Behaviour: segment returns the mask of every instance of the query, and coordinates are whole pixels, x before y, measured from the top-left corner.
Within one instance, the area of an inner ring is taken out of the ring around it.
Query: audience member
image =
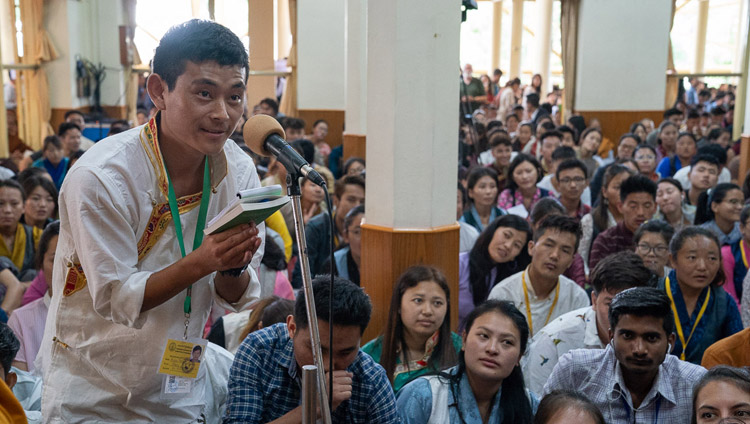
[[[601,190],[606,172],[610,167],[617,164],[624,166],[630,169],[634,172],[639,172],[638,166],[635,160],[632,158],[633,154],[631,153],[630,157],[624,158],[617,157],[611,162],[598,167],[593,177],[590,177],[588,186],[585,192],[584,197],[588,193],[590,200],[583,198],[584,202],[589,201],[588,205],[595,205],[599,203]],[[629,138],[624,139],[625,143],[629,140],[634,140]]]
[[[52,293],[51,281],[46,278],[42,277],[46,284],[43,297],[35,300],[15,310],[8,320],[8,324],[13,330],[21,343],[20,348],[12,365],[24,371],[34,371],[34,361],[40,348],[44,331],[48,308]],[[43,233],[39,242],[39,247],[35,260],[35,266],[41,276],[52,275],[59,232],[59,220],[49,225]]]
[[[548,130],[543,133],[537,138],[540,149],[541,164],[545,173],[552,172],[551,168],[552,154],[561,144],[562,138],[562,134],[557,131],[553,129]]]
[[[690,205],[697,206],[700,204],[699,199],[701,195],[705,193],[710,189],[716,186],[720,168],[720,164],[715,156],[707,154],[698,154],[693,159],[691,163],[691,168],[688,174],[689,182],[689,188],[685,188],[685,201]]]
[[[656,153],[656,163],[660,163],[663,158],[673,156],[675,153],[676,143],[679,130],[679,125],[669,120],[665,120],[659,125]]]
[[[516,152],[521,152],[525,150],[527,145],[532,141],[533,137],[532,127],[530,122],[525,121],[520,123],[517,134],[513,141],[513,150]]]
[[[468,110],[463,113],[471,114],[487,101],[487,97],[483,85],[479,79],[473,77],[473,68],[471,64],[467,63],[463,68],[460,92],[460,101],[468,107]]]
[[[716,163],[718,167],[718,176],[716,180],[713,184],[730,182],[732,179],[732,175],[729,169],[725,165],[727,162],[727,155],[724,149],[717,145],[709,144],[698,149],[696,156],[710,155],[716,158]],[[691,185],[691,173],[692,165],[690,166],[684,166],[674,174],[674,178],[681,183],[686,191],[690,189]]]
[[[457,187],[457,221],[460,227],[460,236],[459,253],[467,252],[471,250],[480,234],[478,230],[473,226],[461,219],[465,211],[466,206],[469,200],[466,189],[459,181]]]
[[[569,126],[565,125],[560,125],[555,129],[562,134],[561,146],[576,148],[577,146],[577,139],[575,130]]]
[[[225,349],[234,355],[241,344],[249,334],[278,323],[285,323],[288,316],[294,313],[294,300],[273,295],[268,297],[264,297],[252,304],[250,309],[236,313],[231,313],[220,317],[212,326],[207,340]]]
[[[536,230],[539,226],[540,222],[550,216],[554,215],[565,216],[567,211],[558,200],[552,197],[546,197],[537,202],[532,210],[530,217],[530,221],[532,228],[532,232]],[[562,274],[566,277],[574,281],[584,289],[587,282],[585,269],[583,259],[577,251],[574,256],[573,261],[566,271]]]
[[[55,135],[50,135],[45,138],[42,152],[44,157],[33,162],[32,166],[45,169],[49,174],[58,192],[70,166],[70,159],[64,155],[62,144],[59,137]]]
[[[85,118],[82,112],[77,110],[70,110],[65,113],[64,117],[65,123],[72,123],[78,126],[80,134],[80,150],[86,151],[95,144],[93,141],[84,136],[83,137],[83,132],[86,127]],[[64,135],[59,130],[58,135],[62,137]]]
[[[602,134],[600,130],[593,127],[589,127],[581,134],[578,152],[580,160],[584,163],[587,169],[587,175],[593,175],[600,164],[595,158],[602,140]]]
[[[328,158],[331,152],[331,146],[324,140],[328,134],[328,122],[322,119],[319,119],[313,123],[312,133],[306,137],[314,144],[316,150],[315,155],[315,162],[323,167],[328,162]]]
[[[615,226],[608,229],[598,235],[593,243],[589,260],[589,266],[592,270],[599,261],[610,254],[624,250],[634,251],[633,234],[641,224],[650,219],[656,210],[655,200],[657,187],[655,183],[645,176],[635,175],[624,180],[620,188],[620,210],[623,215],[623,220]]]
[[[628,422],[665,422],[684,423],[690,419],[690,398],[693,386],[706,371],[702,367],[685,362],[668,353],[675,338],[669,298],[659,289],[647,287],[638,287],[625,290],[615,296],[609,308],[609,345],[604,349],[580,349],[571,351],[562,356],[544,388],[545,395],[557,389],[579,390],[597,406],[608,423]]]
[[[502,192],[506,187],[510,163],[512,155],[512,144],[509,136],[505,132],[497,131],[490,135],[489,141],[489,145],[493,159],[492,163],[491,163],[486,166],[494,168],[497,173],[497,182],[498,192]]]
[[[517,96],[516,94],[519,89],[521,82],[519,78],[515,78],[510,80],[497,99],[498,111],[498,117],[506,117],[506,127],[508,124],[507,116],[513,112],[513,106],[515,106]],[[516,117],[517,122],[522,118]]]
[[[43,229],[50,223],[53,222],[53,218],[57,216],[58,198],[58,192],[54,184],[46,178],[40,177],[30,177],[21,182],[24,191],[27,195],[24,204],[24,212],[20,220],[22,224],[33,226]]]
[[[325,193],[323,188],[310,180],[306,178],[301,181],[301,195],[300,200],[304,224],[306,224],[314,217],[322,213],[325,209]]]
[[[669,224],[662,220],[652,219],[641,225],[635,232],[633,239],[635,246],[635,253],[639,255],[643,261],[644,265],[659,278],[665,277],[672,270],[669,266],[669,244],[675,232],[675,231]]]
[[[541,221],[534,234],[534,238],[528,245],[531,262],[527,268],[501,281],[490,292],[488,299],[513,301],[521,310],[525,309],[530,333],[533,335],[553,319],[573,310],[590,305],[585,291],[574,282],[561,274],[571,265],[580,240],[580,226],[574,218],[553,215]]]
[[[107,136],[115,135],[130,129],[130,123],[126,120],[118,120],[111,123]]]
[[[509,172],[508,188],[502,191],[497,201],[498,207],[504,209],[510,213],[521,216],[523,218],[527,218],[534,205],[539,199],[548,196],[548,191],[537,187],[537,183],[541,181],[543,175],[543,171],[541,166],[537,159],[532,156],[523,153],[519,153],[510,165]]]
[[[600,191],[601,198],[598,204],[594,207],[590,213],[584,216],[581,220],[581,224],[582,234],[579,252],[583,259],[588,275],[590,253],[593,242],[598,236],[602,232],[617,225],[623,218],[620,208],[620,187],[625,180],[635,173],[625,166],[616,164],[609,167],[605,174],[602,187]]]
[[[63,122],[58,129],[58,136],[60,139],[64,157],[70,158],[73,154],[81,149],[81,127],[74,123],[70,122]]]
[[[696,223],[713,232],[719,238],[720,246],[729,245],[737,242],[742,239],[742,233],[740,229],[740,216],[744,202],[744,195],[740,187],[735,184],[729,183],[722,183],[713,188],[707,198],[706,202],[699,205],[696,214]]]
[[[469,172],[468,178],[467,189],[469,201],[469,207],[464,213],[460,220],[471,225],[480,232],[498,217],[506,214],[506,212],[498,207],[497,173],[494,168],[482,167],[476,167]]]
[[[697,141],[694,135],[688,132],[683,132],[678,135],[675,146],[675,154],[671,156],[665,157],[660,161],[656,171],[663,177],[661,178],[672,177],[680,169],[690,163],[697,150]]]
[[[278,114],[279,110],[279,106],[277,101],[271,98],[263,98],[259,103],[260,109],[260,113],[266,115],[276,118]]]
[[[447,280],[441,271],[431,266],[415,265],[404,271],[398,279],[393,289],[387,323],[382,335],[363,346],[362,350],[383,366],[396,393],[409,382],[422,375],[438,372],[456,365],[457,357],[462,345],[461,338],[450,330],[450,292]]]
[[[665,178],[658,181],[657,188],[656,201],[658,208],[652,219],[658,219],[663,220],[669,224],[676,232],[687,226],[694,225],[696,207],[685,203],[685,197],[681,183],[675,179],[671,178]]]
[[[546,395],[541,401],[534,419],[534,424],[568,424],[572,423],[583,424],[606,424],[603,415],[596,405],[580,392],[572,390],[556,390]]]
[[[334,208],[333,217],[335,226],[334,231],[334,242],[336,248],[343,243],[345,217],[352,208],[359,205],[364,205],[365,197],[365,179],[359,176],[347,176],[336,181],[333,199]],[[327,212],[312,218],[305,226],[308,255],[311,276],[315,276],[329,257],[330,245],[330,218]],[[302,288],[302,277],[300,264],[297,260],[293,273],[292,284],[294,288]]]
[[[359,286],[360,284],[361,248],[361,223],[364,217],[365,208],[362,204],[351,209],[347,214],[344,221],[344,227],[343,242],[346,243],[334,252],[335,271],[331,271],[330,261],[327,261],[323,267],[323,272],[328,273],[333,272],[340,277],[353,282]]]
[[[355,175],[353,176],[362,175],[365,173],[365,166],[366,164],[364,159],[357,157],[351,157],[343,164],[343,175],[348,176]]]
[[[463,333],[463,350],[459,356],[458,365],[437,375],[419,378],[408,384],[401,390],[397,403],[398,414],[404,424],[438,423],[469,424],[510,422],[520,424],[531,424],[538,402],[537,398],[524,387],[523,377],[519,362],[525,350],[529,335],[529,330],[523,315],[510,301],[488,301],[476,307],[467,318],[466,327]]]
[[[27,423],[27,418],[25,412],[22,406],[11,390],[15,386],[17,378],[16,372],[12,372],[11,363],[19,348],[19,342],[14,335],[11,329],[5,324],[0,321],[0,417],[3,423]]]
[[[733,243],[722,246],[721,251],[724,272],[726,276],[724,288],[735,300],[739,306],[743,295],[743,283],[748,270],[748,259],[750,248],[750,205],[745,205],[742,210],[739,217],[739,228],[742,235],[741,239]]]
[[[673,269],[659,284],[659,288],[665,291],[669,298],[678,336],[671,352],[679,358],[699,365],[706,347],[721,339],[736,333],[743,329],[740,315],[735,302],[721,287],[725,278],[721,265],[720,245],[715,235],[708,230],[697,227],[688,227],[675,235],[670,243],[670,259]]]
[[[531,340],[527,354],[522,362],[525,380],[529,389],[536,393],[542,393],[545,384],[562,356],[573,349],[604,349],[609,341],[609,323],[608,319],[609,305],[616,294],[626,289],[634,287],[653,286],[655,282],[649,269],[645,267],[641,259],[632,252],[618,252],[603,259],[591,273],[591,305],[563,314],[540,330]]]
[[[485,301],[493,287],[506,278],[527,267],[530,261],[527,244],[533,236],[527,221],[514,215],[506,215],[496,219],[482,232],[470,252],[464,252],[459,255],[459,290],[458,294],[459,304],[459,328],[463,328],[465,319],[474,307]]]
[[[622,135],[618,141],[615,159],[632,159],[635,151],[642,139],[635,134],[629,132]]]
[[[272,295],[276,295],[283,298],[294,299],[293,289],[288,278],[288,271],[284,245],[285,241],[277,232],[270,228],[266,220],[266,230],[264,254],[258,272],[258,277],[260,285],[260,292],[259,297],[264,298]],[[224,347],[221,343],[220,346]]]
[[[355,284],[337,277],[331,292],[329,276],[315,277],[312,285],[317,315],[321,346],[329,347],[329,326],[333,326],[335,336],[332,350],[324,349],[323,366],[328,367],[328,356],[333,354],[333,369],[326,371],[333,374],[333,386],[330,391],[332,404],[332,422],[397,422],[394,395],[385,371],[359,348],[361,337],[370,320],[372,306],[366,294]],[[301,422],[300,389],[298,380],[303,366],[314,364],[304,296],[298,296],[293,314],[288,317],[285,324],[277,324],[249,334],[238,349],[230,374],[228,385],[229,392],[224,423],[267,423],[282,417],[289,422]],[[332,315],[329,315],[329,301],[333,306]]]
[[[648,133],[645,126],[640,122],[635,122],[630,126],[629,133],[631,133],[637,136],[642,143],[646,140]]]
[[[723,366],[718,366],[708,371],[695,386],[693,393],[693,401],[691,419],[691,424],[730,423],[745,423],[750,415],[750,373],[747,368],[735,368]]]
[[[560,192],[559,198],[562,205],[565,207],[567,215],[575,218],[580,221],[584,215],[590,213],[591,208],[583,203],[582,199],[582,195],[587,185],[587,169],[583,162],[577,159],[570,159],[561,163],[556,169],[556,180],[559,184]]]
[[[653,181],[657,181],[661,178],[660,174],[656,171],[657,162],[656,161],[657,156],[654,148],[648,145],[642,144],[634,151],[634,159],[638,167],[639,173],[649,178]]]

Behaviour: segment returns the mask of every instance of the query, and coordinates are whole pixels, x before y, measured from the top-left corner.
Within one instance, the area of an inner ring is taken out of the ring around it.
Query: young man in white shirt
[[[169,29],[156,49],[147,88],[158,112],[146,125],[115,135],[92,147],[70,170],[60,193],[60,232],[52,282],[54,289],[40,355],[42,359],[45,386],[42,409],[46,422],[195,422],[206,412],[205,386],[209,384],[205,366],[197,366],[196,374],[184,375],[178,384],[159,373],[165,363],[169,372],[178,373],[167,352],[185,344],[199,344],[213,302],[231,310],[242,309],[259,295],[259,283],[253,268],[259,266],[262,254],[263,224],[243,224],[219,234],[203,236],[204,225],[242,190],[261,186],[252,160],[229,139],[243,114],[249,57],[239,38],[226,28],[210,21],[192,20]]]
[[[524,378],[528,389],[537,394],[541,393],[546,382],[562,355],[573,349],[603,349],[609,341],[609,323],[608,319],[609,305],[616,294],[628,288],[644,286],[654,286],[656,282],[654,275],[643,263],[642,259],[634,252],[622,251],[604,258],[593,270],[590,277],[593,290],[591,294],[592,305],[569,312],[552,321],[534,336],[522,361]]]
[[[527,269],[511,276],[498,283],[490,292],[489,299],[506,300],[513,301],[520,311],[525,314],[532,335],[539,331],[550,321],[566,313],[589,305],[588,297],[585,291],[572,280],[562,275],[572,262],[581,236],[581,229],[577,220],[565,216],[553,215],[542,220],[534,234],[533,241],[529,241],[528,250],[533,259]]]

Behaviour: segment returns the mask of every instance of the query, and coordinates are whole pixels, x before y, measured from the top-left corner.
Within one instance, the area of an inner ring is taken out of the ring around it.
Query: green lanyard
[[[207,212],[210,196],[210,174],[207,156],[204,160],[204,167],[203,188],[193,245],[193,251],[201,245],[203,238],[203,229],[205,226]],[[168,200],[178,242],[183,259],[186,255],[182,227],[176,197],[169,174],[165,167],[168,183]],[[191,310],[191,303],[192,283],[187,289],[186,299],[184,303],[185,323],[185,327],[184,338],[187,339],[187,334]]]

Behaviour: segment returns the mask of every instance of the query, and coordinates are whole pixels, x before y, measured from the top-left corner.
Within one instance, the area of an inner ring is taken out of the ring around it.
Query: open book
[[[209,222],[204,230],[205,235],[218,233],[234,227],[238,225],[253,222],[259,224],[290,201],[289,197],[283,194],[280,184],[271,186],[245,190],[238,193],[236,198]]]

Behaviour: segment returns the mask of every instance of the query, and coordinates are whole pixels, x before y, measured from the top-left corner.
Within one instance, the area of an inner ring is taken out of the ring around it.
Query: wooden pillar
[[[493,25],[492,36],[491,59],[491,69],[487,70],[489,75],[495,69],[500,69],[501,40],[502,18],[502,12],[503,0],[495,0],[493,3]]]
[[[362,247],[361,284],[373,301],[373,316],[362,342],[381,334],[386,321],[394,282],[406,267],[420,263],[433,265],[442,269],[451,285],[452,325],[457,327],[458,257],[459,226],[455,222],[455,195],[452,188],[457,185],[457,166],[455,158],[455,135],[458,129],[458,117],[455,107],[459,86],[456,76],[456,64],[459,60],[460,3],[452,0],[369,0],[367,8],[367,79],[367,164],[366,221],[362,228]]]
[[[509,78],[520,77],[521,71],[521,49],[523,30],[523,14],[524,0],[513,0],[512,17],[511,44],[510,69],[509,74]]]
[[[694,67],[693,72],[698,73],[704,73],[704,68],[706,39],[708,20],[709,8],[709,4],[708,0],[698,0],[698,20],[696,30],[696,44]]]
[[[250,40],[249,57],[250,69],[254,71],[274,71],[274,25],[273,0],[248,0],[248,13],[249,17],[248,32]],[[263,99],[269,97],[275,99],[275,76],[253,76],[248,77],[247,94],[247,102],[249,110]]]

